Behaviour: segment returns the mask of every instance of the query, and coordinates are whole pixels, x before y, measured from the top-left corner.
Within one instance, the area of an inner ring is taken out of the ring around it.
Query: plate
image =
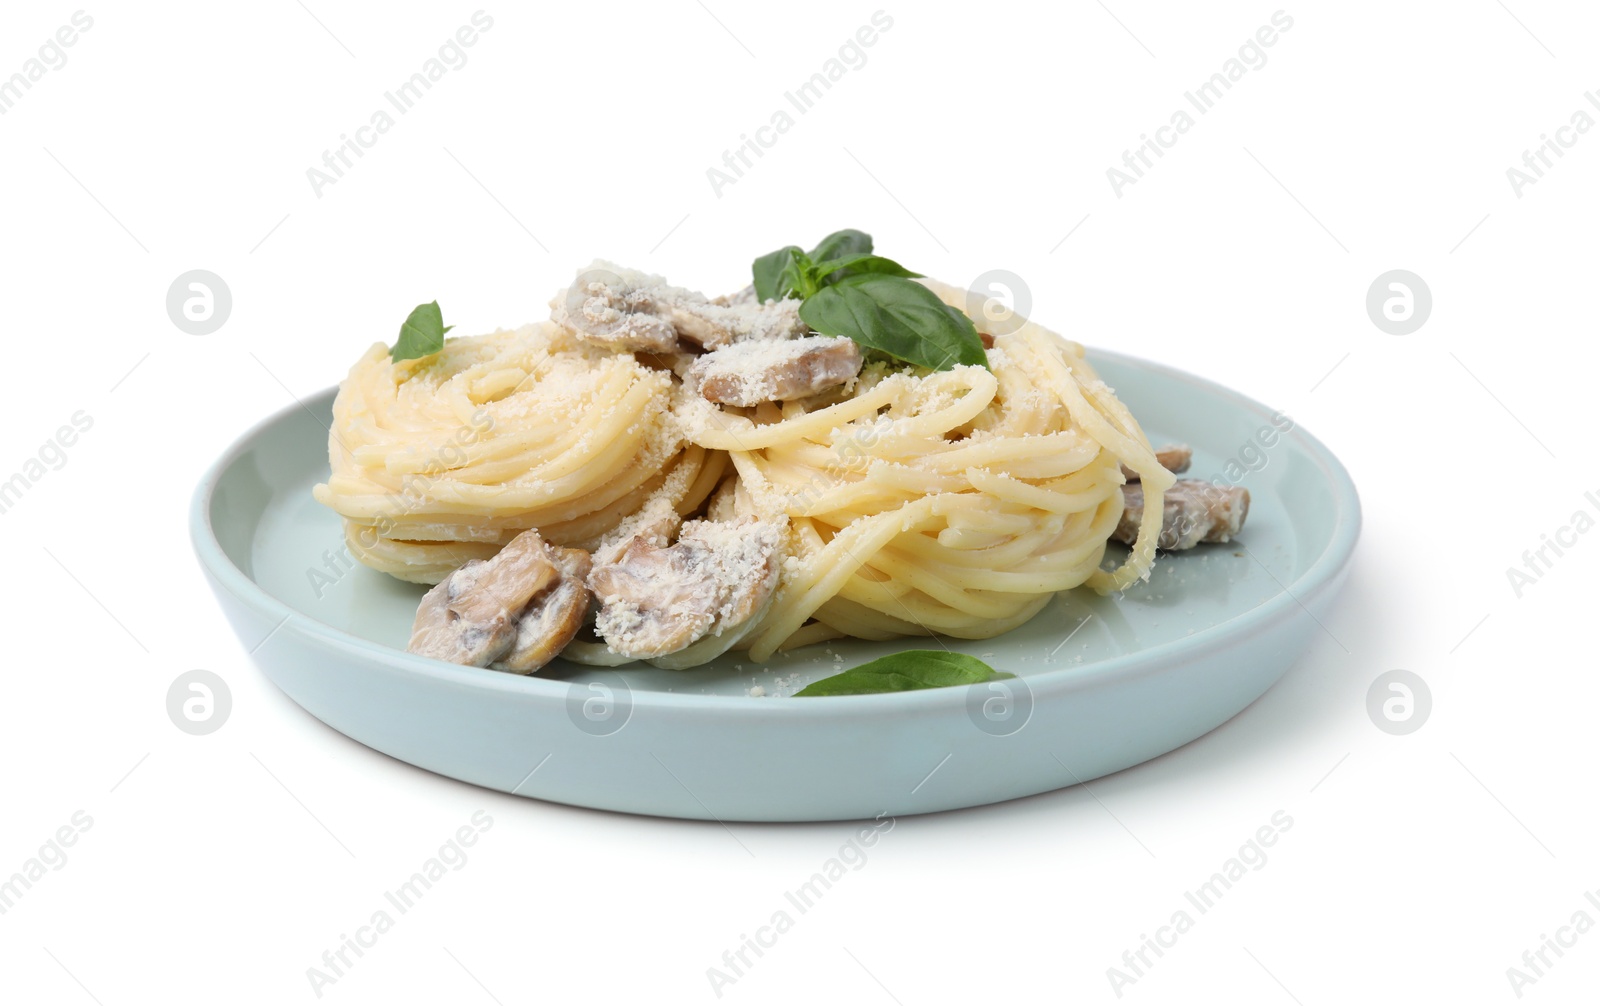
[[[557,660],[533,678],[452,665],[404,652],[421,588],[369,570],[349,559],[337,515],[313,501],[310,487],[328,476],[326,445],[334,388],[286,409],[243,435],[209,470],[192,500],[192,535],[198,557],[229,620],[259,668],[293,700],[331,727],[368,746],[424,769],[495,790],[574,805],[652,815],[727,821],[814,821],[925,813],[1003,801],[1092,780],[1173,750],[1223,724],[1265,692],[1323,631],[1319,623],[1345,578],[1361,525],[1357,491],[1340,462],[1299,427],[1279,436],[1270,409],[1218,385],[1155,363],[1091,349],[1090,361],[1136,415],[1153,443],[1186,442],[1195,449],[1189,476],[1237,482],[1252,492],[1251,511],[1241,540],[1160,557],[1150,580],[1112,598],[1081,589],[1062,593],[1029,623],[990,641],[842,641],[778,655],[762,667],[735,653],[692,671],[587,668]],[[970,653],[1017,677],[1008,681],[898,694],[796,699],[787,696],[811,681],[897,649],[937,645]]]

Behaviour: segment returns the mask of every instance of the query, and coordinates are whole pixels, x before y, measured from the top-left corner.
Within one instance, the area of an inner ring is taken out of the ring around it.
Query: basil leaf
[[[455,326],[443,326],[442,315],[438,302],[434,301],[414,308],[403,324],[396,343],[390,350],[391,360],[395,362],[427,356],[439,352],[443,347],[445,334]]]
[[[810,258],[817,262],[859,254],[870,254],[873,250],[873,241],[870,235],[858,230],[844,229],[833,233],[824,238],[810,253]]]
[[[820,285],[825,285],[843,278],[848,275],[871,273],[878,273],[910,278],[923,275],[905,268],[892,260],[872,254],[860,254],[820,262],[813,267],[815,274],[819,277]]]
[[[1014,676],[997,672],[981,660],[964,654],[932,650],[908,650],[874,660],[833,676],[816,681],[795,693],[795,697],[872,694],[965,685]]]
[[[752,265],[753,281],[758,300],[762,302],[783,298],[798,289],[798,280],[786,284],[785,275],[794,267],[796,254],[804,254],[798,246],[791,245],[755,259]]]
[[[825,237],[809,255],[792,244],[754,260],[752,267],[755,291],[761,302],[790,297],[801,300],[800,318],[817,333],[850,337],[866,350],[937,371],[960,365],[988,365],[982,342],[971,320],[960,310],[949,307],[927,288],[908,281],[921,275],[874,253],[871,235],[848,228]]]
[[[849,336],[865,348],[880,350],[907,362],[937,371],[960,365],[987,365],[987,357],[973,322],[960,312],[944,304],[932,291],[906,278],[880,273],[866,273],[841,279],[807,298],[799,311],[802,321],[821,334]]]
[[[785,267],[780,279],[780,285],[787,285],[791,294],[802,299],[809,297],[820,289],[820,284],[811,259],[807,254],[796,248],[791,252],[790,261]]]

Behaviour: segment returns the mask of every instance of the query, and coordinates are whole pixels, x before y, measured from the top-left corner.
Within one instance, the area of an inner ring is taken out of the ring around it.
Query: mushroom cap
[[[564,608],[545,612],[545,604],[535,602],[561,584],[565,569],[578,561],[564,553],[580,550],[554,550],[532,529],[516,536],[491,559],[468,561],[425,594],[417,610],[408,651],[458,664],[486,667],[516,650],[529,650],[518,660],[529,671],[535,668],[536,646],[522,639],[522,624],[528,614],[535,611],[550,617],[552,630],[565,627]],[[562,603],[587,605],[586,590],[578,602],[563,594]],[[581,588],[587,569],[575,577]]]
[[[589,576],[589,584],[601,606],[595,622],[596,631],[616,654],[648,660],[680,652],[708,635],[721,636],[749,623],[765,607],[777,586],[783,525],[747,517],[727,522],[696,520],[683,524],[677,543],[663,548],[641,535],[630,540],[611,561],[597,564]]]
[[[585,582],[592,564],[589,554],[580,549],[551,547],[549,551],[559,575],[551,585],[532,599],[516,622],[516,637],[508,652],[493,665],[497,669],[529,674],[544,666],[567,646],[582,627],[590,604],[591,594]]]

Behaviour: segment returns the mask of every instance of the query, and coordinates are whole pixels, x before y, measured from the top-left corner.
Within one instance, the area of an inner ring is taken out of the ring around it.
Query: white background
[[[705,173],[871,18],[874,4],[506,4],[456,68],[320,198],[305,175],[478,9],[444,4],[272,0],[254,4],[107,4],[55,68],[0,117],[0,284],[5,300],[0,480],[20,470],[78,409],[94,425],[0,521],[8,562],[0,876],[19,868],[79,809],[94,821],[55,869],[0,918],[0,1000],[71,1003],[316,1002],[306,972],[479,809],[494,819],[468,862],[322,996],[340,1002],[717,1002],[706,973],[840,847],[850,825],[722,827],[568,809],[476,789],[393,762],[321,726],[261,678],[220,617],[186,541],[187,496],[205,465],[250,423],[335,380],[417,302],[437,298],[462,334],[534,320],[576,267],[600,254],[715,293],[742,285],[753,255],[850,225],[872,232],[885,253],[954,283],[1000,267],[1026,278],[1038,320],[1086,343],[1167,361],[1285,410],[1342,456],[1362,490],[1367,523],[1348,589],[1310,651],[1267,696],[1215,733],[1152,763],[1070,790],[983,809],[905,820],[721,998],[731,1002],[1117,1001],[1107,974],[1280,809],[1294,822],[1255,870],[1121,996],[1146,1003],[1514,1002],[1506,969],[1568,921],[1600,883],[1595,796],[1594,587],[1600,535],[1586,535],[1518,598],[1505,574],[1600,491],[1593,451],[1593,229],[1600,130],[1584,136],[1519,198],[1505,172],[1586,103],[1600,18],[1590,6],[1534,0],[1287,7],[1294,27],[1140,182],[1115,195],[1105,173],[1271,18],[1273,4],[905,4],[855,68],[734,184],[716,195]],[[168,684],[192,667],[218,672],[233,689],[232,719],[205,738],[180,733],[164,711]],[[1364,709],[1369,684],[1395,667],[1418,672],[1433,690],[1432,718],[1408,737],[1381,733]],[[1433,315],[1414,335],[1384,335],[1365,313],[1367,286],[1393,268],[1413,270],[1432,288]],[[175,276],[199,267],[224,277],[235,304],[220,332],[192,337],[168,320],[164,297]],[[0,12],[0,76],[15,73],[77,8],[36,2]],[[1584,934],[1522,998],[1575,1003],[1600,984],[1600,935]],[[767,750],[772,786],[807,770]]]

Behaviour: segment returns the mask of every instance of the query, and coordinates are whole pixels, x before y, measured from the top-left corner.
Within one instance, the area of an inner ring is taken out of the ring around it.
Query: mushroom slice
[[[531,530],[518,535],[489,560],[473,560],[458,568],[422,597],[407,650],[417,654],[471,666],[487,666],[510,650],[517,638],[517,620],[531,599],[560,575],[537,531]]]
[[[811,336],[796,339],[740,342],[698,357],[689,369],[686,383],[709,401],[748,408],[766,402],[782,402],[807,397],[854,380],[864,361],[858,345],[850,337]]]
[[[755,301],[752,294],[750,299],[731,300],[727,303],[685,301],[675,305],[670,316],[680,336],[710,350],[748,341],[790,340],[810,331],[799,316],[800,300],[787,298],[760,303]]]
[[[529,601],[560,575],[552,559],[549,547],[535,529],[519,533],[492,558],[452,574],[452,579],[458,583],[448,608],[461,618],[472,621],[482,621],[505,614],[514,617],[526,607]]]
[[[717,580],[719,605],[711,633],[720,635],[747,623],[771,597],[777,588],[785,534],[784,522],[744,517],[729,522],[693,521],[680,533],[679,545],[687,539],[691,549],[704,552],[703,566],[709,568]]]
[[[712,301],[698,292],[670,285],[661,277],[598,260],[579,274],[574,283],[551,302],[552,320],[573,330],[584,341],[622,351],[669,354],[679,349],[679,337],[707,350],[746,340],[788,339],[809,331],[799,317],[800,300],[784,299],[760,303],[742,293]]]
[[[587,582],[602,606],[596,618],[595,629],[614,653],[632,658],[659,656],[685,648],[708,631],[716,615],[716,583],[699,572],[690,549],[660,548],[641,537],[633,539],[611,562],[595,566]]]
[[[552,560],[559,574],[554,583],[533,598],[516,622],[516,639],[507,654],[493,664],[493,668],[523,674],[532,673],[550,661],[571,642],[583,625],[591,596],[586,581],[591,568],[591,557],[581,549],[547,546]]]
[[[1204,542],[1228,542],[1241,530],[1248,512],[1250,500],[1249,491],[1243,487],[1220,485],[1197,479],[1180,479],[1164,494],[1162,525],[1156,547],[1166,550],[1185,550]],[[1131,545],[1136,540],[1144,504],[1143,484],[1132,483],[1123,486],[1124,512],[1112,538]]]
[[[759,304],[754,285],[750,284],[733,293],[721,295],[712,299],[711,303],[722,306],[734,306]]]
[[[775,561],[771,571],[771,587],[762,586],[749,592],[738,606],[738,614],[688,646],[672,653],[650,658],[647,662],[662,669],[677,670],[701,666],[735,647],[761,623],[777,596],[778,567]]]
[[[483,564],[487,560],[472,560],[437,584],[424,595],[419,605],[407,649],[411,653],[469,666],[486,666],[509,648],[515,637],[515,625],[509,613],[504,617],[493,617],[485,621],[464,620],[451,609],[451,603],[459,598],[458,575]]]
[[[659,490],[636,511],[627,517],[614,529],[603,536],[593,551],[593,561],[597,567],[614,563],[623,551],[639,540],[664,550],[683,522],[670,496]]]
[[[642,536],[633,538],[608,562],[597,563],[587,580],[601,606],[594,627],[615,654],[649,660],[681,651],[709,635],[728,638],[729,647],[739,638],[737,633],[767,606],[778,583],[783,524],[748,517],[729,522],[691,521],[684,524],[676,544],[663,548]]]
[[[1186,445],[1167,445],[1155,449],[1154,453],[1157,460],[1163,467],[1175,474],[1181,474],[1189,469],[1192,457],[1192,450]],[[1121,470],[1127,482],[1139,482],[1142,476],[1126,465],[1122,465]]]
[[[580,273],[572,285],[551,301],[552,320],[573,330],[583,340],[613,349],[630,352],[671,353],[677,349],[679,335],[670,320],[671,303],[682,298],[704,298],[690,291],[669,287],[663,278],[598,260]]]

